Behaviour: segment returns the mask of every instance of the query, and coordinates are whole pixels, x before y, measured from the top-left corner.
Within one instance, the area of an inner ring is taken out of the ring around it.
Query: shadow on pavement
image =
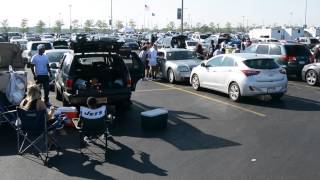
[[[212,149],[228,147],[241,145],[241,144],[222,138],[207,134],[194,127],[185,121],[189,119],[198,120],[208,119],[207,117],[200,115],[192,113],[179,111],[169,111],[169,121],[167,129],[163,131],[143,131],[140,126],[140,112],[145,111],[142,109],[153,109],[158,107],[153,107],[147,106],[138,102],[134,101],[134,104],[137,104],[137,111],[130,111],[124,114],[120,119],[124,119],[127,121],[119,121],[117,125],[114,130],[113,134],[117,136],[129,136],[147,138],[159,138],[173,145],[179,149],[184,151],[191,150],[195,150]]]
[[[17,138],[16,131],[8,124],[4,123],[0,125],[0,156],[4,156],[15,155],[17,154]]]

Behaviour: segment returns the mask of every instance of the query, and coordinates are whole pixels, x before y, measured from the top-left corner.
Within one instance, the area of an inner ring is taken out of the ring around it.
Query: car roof
[[[58,52],[72,52],[72,50],[68,49],[49,49],[51,50],[46,50],[45,53]]]
[[[27,43],[32,44],[37,43],[41,43],[42,44],[43,43],[48,44],[52,44],[50,42],[44,41],[30,41]]]
[[[158,51],[173,52],[178,52],[187,51],[191,51],[191,50],[179,48],[161,48],[163,49],[159,49]]]
[[[302,46],[304,45],[297,42],[296,43],[294,42],[262,42],[260,43],[254,43],[251,45],[302,45]]]
[[[261,55],[250,53],[235,53],[233,54],[226,54],[223,56],[230,56],[235,58],[236,59],[243,61],[253,59],[274,59],[265,55]]]

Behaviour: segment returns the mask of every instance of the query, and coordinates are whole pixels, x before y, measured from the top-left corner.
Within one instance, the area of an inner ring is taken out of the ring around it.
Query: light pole
[[[306,0],[305,3],[305,22],[304,27],[307,28],[307,11],[308,5],[308,1]]]
[[[70,19],[69,20],[70,25],[69,28],[71,34],[72,31],[72,21],[71,10],[72,6],[73,5],[69,4],[69,15]]]
[[[183,21],[184,7],[184,0],[182,0],[182,4],[181,13],[181,34],[183,34]]]
[[[111,30],[113,33],[113,4],[112,0],[111,1],[111,17],[110,22]]]

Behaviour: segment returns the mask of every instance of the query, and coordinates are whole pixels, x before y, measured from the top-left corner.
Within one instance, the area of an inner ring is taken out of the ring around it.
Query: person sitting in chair
[[[39,111],[43,110],[47,110],[47,107],[44,101],[41,100],[41,91],[38,85],[34,84],[28,85],[26,97],[24,98],[20,104],[20,108],[21,108],[27,111],[32,110]],[[51,127],[51,125],[55,125],[56,129],[61,129],[63,128],[63,124],[57,120],[56,120],[54,116],[55,109],[52,105],[47,113],[47,117],[48,123]]]

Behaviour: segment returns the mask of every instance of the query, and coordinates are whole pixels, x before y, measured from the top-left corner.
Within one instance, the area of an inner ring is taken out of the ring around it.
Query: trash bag
[[[9,102],[13,105],[18,105],[23,99],[25,94],[26,86],[26,79],[22,76],[14,71],[13,70],[11,66],[9,66],[10,78],[6,91],[6,96]]]

